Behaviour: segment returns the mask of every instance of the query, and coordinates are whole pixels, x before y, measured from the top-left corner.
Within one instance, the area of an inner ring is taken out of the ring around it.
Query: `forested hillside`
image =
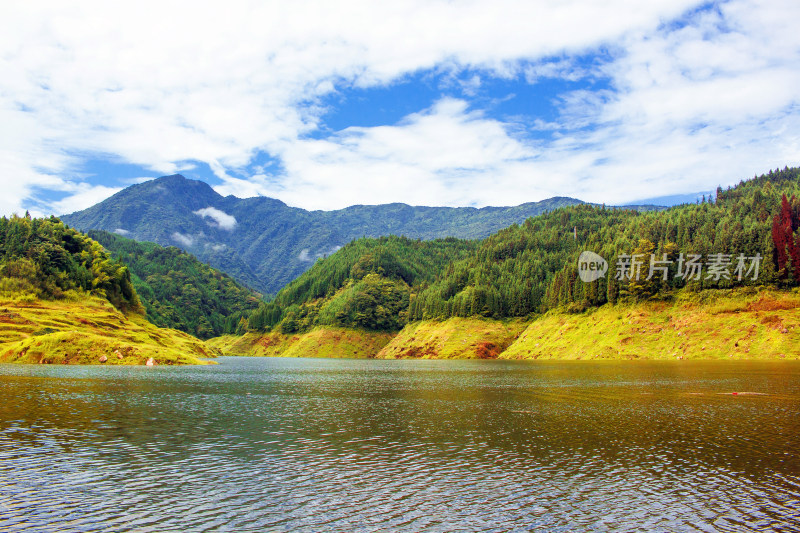
[[[133,284],[146,311],[148,320],[157,325],[184,331],[203,339],[236,331],[242,318],[258,307],[260,295],[238,283],[229,276],[203,263],[190,254],[175,247],[163,247],[154,243],[135,241],[102,231],[92,231],[87,234],[108,249],[114,258],[127,266],[132,274]]]
[[[662,212],[637,212],[584,205],[564,208],[499,232],[484,241],[476,254],[451,266],[436,281],[411,302],[408,319],[479,315],[495,317],[523,316],[562,306],[569,310],[578,311],[622,298],[665,298],[678,289],[726,288],[741,285],[784,285],[795,283],[779,262],[772,230],[773,222],[781,213],[782,196],[800,194],[800,170],[786,168],[740,184],[729,190],[718,190],[714,202],[678,206]],[[583,250],[595,252],[607,260],[609,269],[605,276],[588,284],[579,278],[578,259]],[[794,213],[799,213],[796,199],[786,203]],[[798,229],[796,214],[792,233]],[[654,267],[650,275],[651,259]]]
[[[524,317],[556,308],[576,312],[622,299],[668,299],[681,289],[727,288],[742,285],[788,286],[798,284],[800,269],[793,270],[792,259],[800,260],[800,201],[792,197],[800,194],[800,170],[785,168],[739,184],[728,190],[718,190],[716,199],[654,212],[586,205],[564,207],[507,228],[478,243],[443,241],[447,249],[409,281],[399,274],[425,246],[408,240],[361,240],[323,260],[278,294],[274,302],[261,307],[250,319],[250,329],[265,330],[275,326],[284,331],[302,330],[316,324],[353,325],[375,329],[398,329],[411,320],[477,316],[497,318]],[[586,283],[579,276],[578,259],[582,251],[592,251],[607,260],[608,270],[603,277]],[[384,263],[382,248],[391,243],[391,251]],[[360,264],[379,265],[361,269]]]
[[[57,299],[74,296],[82,291],[104,297],[118,309],[127,312],[143,312],[142,307],[134,288],[128,268],[111,257],[102,246],[87,236],[67,227],[58,218],[34,219],[27,216],[23,217],[0,218],[0,296],[8,298]]]

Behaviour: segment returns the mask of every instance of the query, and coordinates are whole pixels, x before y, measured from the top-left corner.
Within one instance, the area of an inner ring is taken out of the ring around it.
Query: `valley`
[[[402,236],[361,237],[346,243],[328,256],[322,257],[273,295],[264,297],[182,250],[93,229],[86,235],[64,225],[59,219],[3,218],[4,244],[0,297],[7,310],[0,356],[5,361],[93,363],[106,353],[134,353],[138,356],[110,361],[140,364],[147,353],[167,364],[194,362],[217,354],[293,357],[409,359],[796,359],[799,355],[800,271],[792,266],[800,252],[800,170],[785,168],[745,181],[707,201],[660,209],[617,208],[580,203],[562,206],[501,229],[483,239],[437,238],[425,239]],[[150,189],[177,183],[194,189],[201,196],[185,195],[186,210],[206,202],[207,187],[175,176],[153,181]],[[580,277],[578,257],[588,249],[601,272],[587,280]],[[455,219],[428,231],[445,233],[464,212],[450,210]],[[237,220],[236,226],[245,233],[255,231]]]

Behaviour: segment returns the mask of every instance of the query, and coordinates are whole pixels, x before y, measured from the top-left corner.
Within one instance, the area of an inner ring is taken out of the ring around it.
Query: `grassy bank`
[[[800,358],[800,294],[796,291],[758,291],[754,289],[724,290],[711,290],[698,293],[683,292],[670,302],[649,302],[607,305],[579,314],[551,312],[531,322],[522,334],[499,357],[513,359],[792,359]]]
[[[291,334],[271,333],[261,334],[249,333],[239,337],[233,336],[224,336],[207,341],[210,346],[217,348],[225,355],[237,355],[283,357],[372,358],[392,339],[393,334],[388,332],[377,332],[355,329],[325,326],[320,326],[305,333]]]
[[[144,365],[150,357],[157,364],[207,364],[199,358],[215,357],[217,352],[192,336],[176,330],[159,328],[149,323],[143,316],[136,314],[125,315],[113,307],[107,300],[88,296],[75,300],[0,300],[0,362],[56,364],[102,364],[111,364]]]
[[[506,321],[469,318],[453,318],[442,322],[425,321],[407,325],[401,332],[379,332],[337,327],[321,326],[304,333],[293,334],[269,333],[262,334],[248,333],[242,336],[223,336],[206,341],[209,345],[220,350],[225,355],[237,355],[279,357],[379,358],[393,359],[404,358],[497,358],[525,328],[526,324],[520,320]]]
[[[377,358],[396,359],[403,358],[470,359],[477,358],[490,359],[497,358],[527,326],[522,320],[507,320],[503,321],[475,318],[451,318],[444,321],[422,321],[409,324],[400,332],[377,354]]]
[[[227,355],[280,356],[284,357],[427,358],[445,359],[488,358],[528,359],[800,359],[800,291],[736,289],[678,293],[671,301],[630,302],[604,306],[577,314],[553,311],[527,322],[520,319],[502,321],[482,318],[452,318],[441,321],[420,321],[409,324],[399,333],[373,332],[343,328],[319,327],[305,333],[290,335],[275,333],[220,337],[207,342]]]

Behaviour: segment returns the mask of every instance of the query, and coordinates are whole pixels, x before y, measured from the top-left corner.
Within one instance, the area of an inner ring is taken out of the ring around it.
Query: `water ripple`
[[[157,369],[0,367],[0,531],[522,531],[797,531],[800,520],[800,469],[798,419],[800,412],[800,366],[788,364],[606,364],[403,361],[337,361],[224,358],[217,367]],[[716,394],[732,390],[760,392],[752,395]]]

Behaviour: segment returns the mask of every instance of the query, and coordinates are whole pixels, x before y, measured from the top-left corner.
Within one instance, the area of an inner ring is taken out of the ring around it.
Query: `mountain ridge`
[[[166,246],[178,246],[211,265],[229,274],[245,285],[264,293],[273,293],[313,265],[316,259],[329,255],[356,238],[398,235],[425,240],[448,237],[475,239],[484,238],[501,229],[560,207],[586,203],[580,200],[563,196],[514,206],[460,207],[412,206],[404,203],[356,205],[333,211],[312,211],[290,206],[277,199],[265,197],[240,198],[220,195],[207,183],[175,174],[131,186],[90,208],[60,217],[67,224],[83,231],[100,230],[112,232],[141,241],[151,241]]]

